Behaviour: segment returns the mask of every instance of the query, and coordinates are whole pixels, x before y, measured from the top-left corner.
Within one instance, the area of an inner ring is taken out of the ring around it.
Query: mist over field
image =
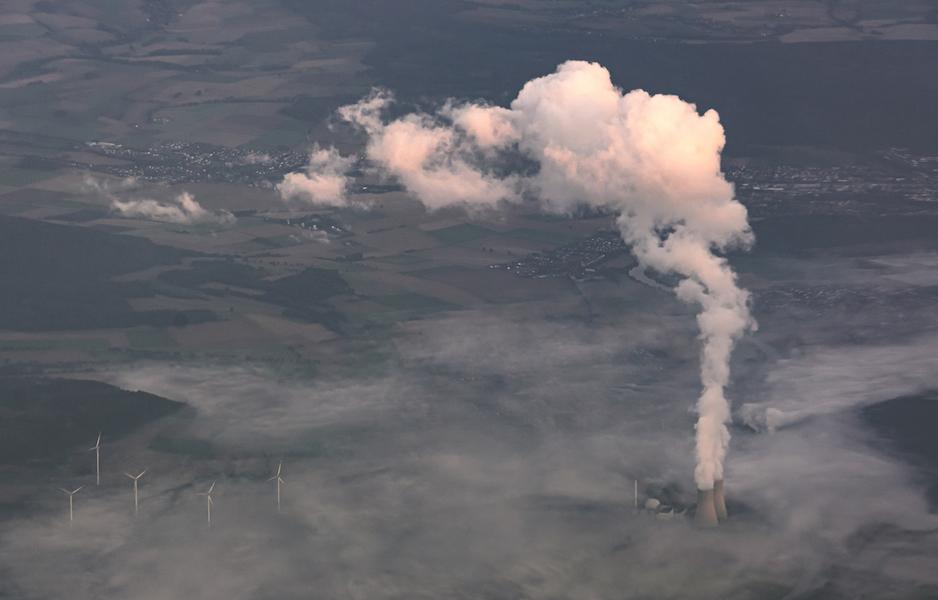
[[[77,521],[69,528],[60,497],[48,493],[38,514],[5,522],[0,545],[10,591],[31,590],[39,596],[174,598],[179,596],[253,598],[275,591],[281,597],[303,596],[312,588],[329,597],[467,596],[482,594],[574,597],[612,594],[711,597],[746,588],[772,594],[792,584],[801,590],[815,589],[834,572],[856,573],[837,589],[845,594],[936,585],[926,559],[935,549],[935,523],[910,468],[878,451],[872,433],[860,434],[853,418],[827,416],[771,434],[738,432],[728,475],[734,520],[717,532],[699,531],[686,521],[660,521],[632,513],[632,479],[688,502],[693,498],[686,392],[693,389],[693,364],[667,367],[685,376],[663,388],[642,372],[660,372],[672,361],[649,358],[628,369],[592,366],[658,347],[653,335],[662,331],[636,319],[618,325],[634,334],[625,340],[580,324],[548,324],[511,315],[465,315],[423,323],[399,341],[397,358],[360,377],[282,378],[264,368],[146,364],[108,376],[115,384],[184,400],[195,410],[165,422],[149,448],[137,448],[131,439],[111,446],[103,488],[77,497]],[[149,466],[142,487],[141,514],[133,518],[129,481],[121,480],[123,468]],[[273,484],[264,480],[284,461],[283,513],[277,514]],[[206,526],[203,499],[195,495],[217,480],[212,529]],[[875,582],[855,577],[881,565],[883,553],[892,556]],[[475,332],[470,343],[450,343],[468,327]],[[188,456],[176,449],[197,443],[200,451]]]

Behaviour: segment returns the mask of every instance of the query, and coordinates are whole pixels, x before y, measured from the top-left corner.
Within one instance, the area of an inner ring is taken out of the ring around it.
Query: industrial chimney
[[[698,490],[695,521],[698,526],[710,528],[718,526],[718,519],[714,501],[714,489],[708,490]]]
[[[713,495],[713,499],[716,516],[721,523],[727,519],[727,512],[724,493],[724,481],[721,479],[714,482]]]

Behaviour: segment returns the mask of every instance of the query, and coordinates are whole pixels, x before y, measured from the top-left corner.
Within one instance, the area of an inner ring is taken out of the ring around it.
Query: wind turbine
[[[207,505],[207,518],[208,526],[211,527],[211,512],[213,501],[212,494],[216,483],[214,480],[207,492],[203,493],[197,493],[197,495],[206,497]]]
[[[94,446],[88,449],[89,452],[94,451],[96,455],[96,485],[100,485],[100,454],[101,438],[102,436],[100,431]]]
[[[84,487],[80,486],[74,490],[70,491],[63,488],[58,488],[68,496],[69,502],[69,518],[70,524],[73,520],[73,496]]]
[[[276,481],[277,503],[277,509],[279,513],[281,509],[281,485],[286,483],[281,477],[282,467],[282,460],[278,465],[277,473],[266,481]]]
[[[133,481],[134,507],[135,516],[138,511],[138,480],[146,473],[146,468],[137,475],[135,476],[125,472],[125,475]]]

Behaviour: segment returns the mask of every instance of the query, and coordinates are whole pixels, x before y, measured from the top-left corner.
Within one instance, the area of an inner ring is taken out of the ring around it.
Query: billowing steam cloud
[[[346,174],[355,164],[355,157],[342,157],[334,148],[322,149],[317,146],[311,151],[309,164],[305,172],[287,174],[276,189],[284,200],[296,199],[316,205],[343,206],[347,204],[347,188],[349,180]]]
[[[723,393],[729,378],[729,359],[735,340],[754,324],[748,309],[748,293],[737,286],[735,273],[718,253],[733,247],[746,247],[753,241],[745,207],[735,200],[733,187],[722,175],[719,158],[726,139],[716,111],[699,114],[695,106],[671,95],[651,95],[640,89],[625,93],[613,85],[608,71],[599,64],[571,60],[559,66],[554,73],[527,82],[508,108],[450,102],[434,114],[414,113],[387,122],[382,115],[394,98],[386,91],[376,91],[359,103],[341,108],[338,114],[368,135],[366,157],[375,165],[398,180],[430,209],[459,204],[471,209],[492,208],[504,203],[537,202],[544,211],[563,213],[584,205],[617,212],[620,231],[643,266],[684,278],[675,288],[679,299],[700,306],[698,318],[702,342],[701,377],[703,389],[698,402],[696,483],[705,491],[723,477],[723,464],[728,444],[729,405]],[[326,168],[323,176],[335,175]]]

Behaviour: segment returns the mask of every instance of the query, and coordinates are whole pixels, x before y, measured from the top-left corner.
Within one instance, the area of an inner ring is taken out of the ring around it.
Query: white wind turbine
[[[58,488],[68,496],[69,502],[69,518],[70,524],[73,520],[73,496],[84,487],[80,486],[74,490],[70,491],[63,488]]]
[[[88,449],[89,452],[94,451],[96,455],[96,485],[100,485],[100,456],[101,438],[102,436],[100,431],[94,446]]]
[[[125,472],[125,475],[133,481],[134,508],[135,516],[138,511],[138,480],[146,473],[146,468],[137,475],[135,476]]]
[[[279,513],[281,509],[281,485],[286,483],[281,477],[282,467],[282,460],[278,465],[277,473],[266,481],[276,481],[277,503],[277,507]]]
[[[207,492],[203,493],[199,493],[196,495],[204,496],[206,497],[207,507],[207,518],[208,526],[211,527],[211,511],[213,503],[212,495],[216,483],[214,480]]]

